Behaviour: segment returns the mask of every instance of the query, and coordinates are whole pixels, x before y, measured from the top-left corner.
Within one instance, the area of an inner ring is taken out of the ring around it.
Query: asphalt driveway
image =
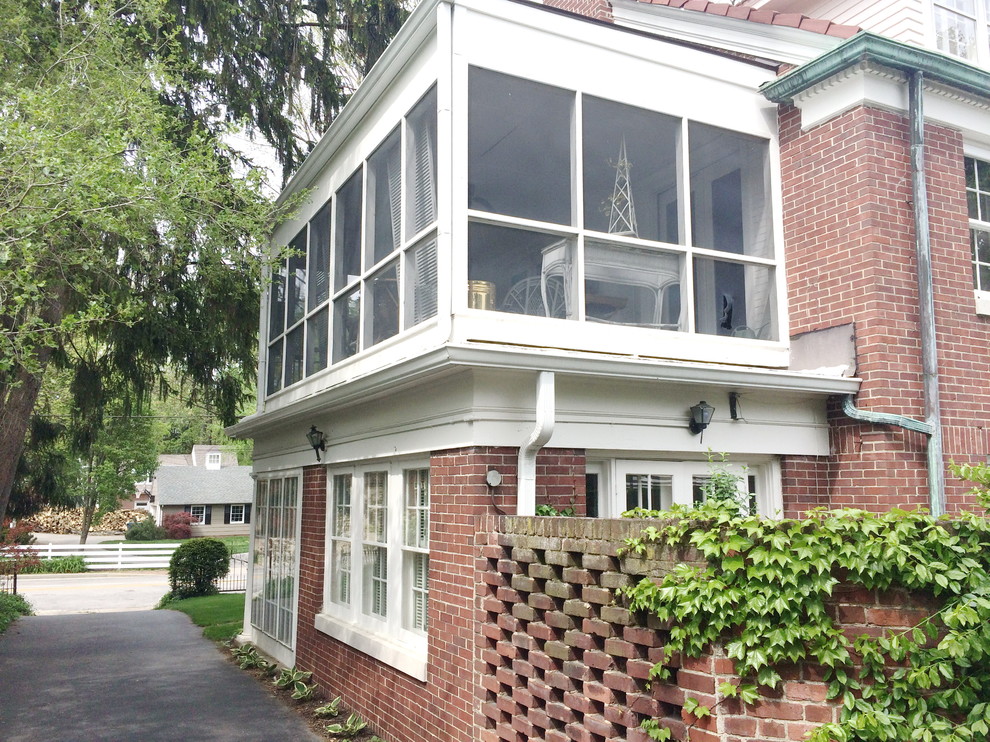
[[[304,722],[282,706],[257,681],[224,658],[185,614],[168,610],[22,617],[0,636],[0,740],[7,742],[172,742],[318,742]]]

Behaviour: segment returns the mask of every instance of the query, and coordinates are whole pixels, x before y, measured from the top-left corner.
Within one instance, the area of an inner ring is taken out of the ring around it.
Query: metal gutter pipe
[[[852,394],[844,397],[843,412],[850,418],[869,423],[892,425],[925,434],[928,438],[926,449],[931,514],[937,517],[945,513],[943,452],[940,408],[931,253],[924,147],[924,113],[923,109],[924,75],[919,69],[908,72],[909,100],[910,145],[913,209],[919,294],[919,320],[921,341],[925,419],[921,421],[899,415],[861,410],[855,407]]]
[[[911,160],[913,205],[918,273],[920,323],[925,411],[925,418],[931,429],[927,448],[931,515],[940,516],[945,512],[943,454],[939,390],[938,362],[928,206],[924,150],[925,136],[924,111],[924,73],[918,69],[908,73],[909,95],[909,115],[911,130]]]
[[[547,371],[541,371],[538,376],[537,383],[536,410],[536,424],[526,443],[519,449],[517,472],[517,515],[526,516],[536,515],[536,460],[538,452],[549,440],[553,434],[555,422],[555,373]]]

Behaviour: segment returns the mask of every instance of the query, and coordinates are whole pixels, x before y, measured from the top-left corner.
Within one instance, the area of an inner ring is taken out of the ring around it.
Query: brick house
[[[689,503],[699,496],[709,450],[726,453],[756,511],[794,516],[814,506],[915,507],[951,512],[967,504],[966,487],[945,475],[948,461],[982,461],[988,456],[990,263],[990,74],[933,49],[970,54],[942,3],[853,3],[834,21],[812,17],[832,3],[767,0],[734,6],[690,0],[545,0],[423,0],[282,195],[307,194],[295,216],[275,229],[274,243],[292,246],[263,303],[258,411],[229,432],[254,439],[253,590],[244,617],[249,638],[283,663],[307,669],[395,742],[435,742],[538,738],[598,742],[627,738],[589,719],[549,723],[540,736],[518,716],[507,667],[484,657],[486,631],[498,633],[498,569],[490,528],[501,515],[532,515],[542,503],[607,521],[630,508]],[[314,453],[306,431],[326,436]]]

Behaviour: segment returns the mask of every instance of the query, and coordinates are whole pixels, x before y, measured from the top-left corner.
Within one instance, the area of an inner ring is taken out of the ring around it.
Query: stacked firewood
[[[83,509],[59,509],[47,508],[29,519],[34,525],[33,532],[65,534],[78,533],[82,530],[83,516]],[[131,510],[119,510],[106,513],[90,529],[94,532],[114,532],[126,530],[128,522],[139,522],[149,517],[146,512]]]

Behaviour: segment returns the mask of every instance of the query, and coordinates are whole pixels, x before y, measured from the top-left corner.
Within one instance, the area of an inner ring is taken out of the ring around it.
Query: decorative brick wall
[[[477,742],[476,730],[481,722],[477,699],[480,682],[477,649],[481,616],[477,607],[479,525],[486,516],[515,511],[517,448],[474,447],[432,453],[430,462],[431,486],[429,641],[428,683],[420,682],[314,629],[314,617],[323,605],[327,487],[326,468],[318,466],[304,468],[303,485],[300,586],[296,665],[313,672],[314,678],[329,694],[339,695],[389,742]],[[586,460],[582,451],[567,449],[543,449],[537,459],[538,502],[564,508],[573,501],[583,510]],[[503,473],[503,484],[491,491],[484,478],[490,467]]]
[[[825,700],[826,686],[816,665],[785,667],[781,689],[764,693],[760,704],[749,707],[717,695],[718,684],[736,679],[731,662],[721,652],[695,659],[663,656],[665,632],[654,620],[630,612],[615,600],[615,589],[647,576],[659,576],[679,562],[701,562],[695,551],[674,554],[657,550],[645,558],[617,557],[624,539],[639,535],[646,522],[627,520],[490,517],[488,542],[481,547],[481,705],[484,722],[480,742],[543,740],[547,742],[648,742],[639,726],[643,719],[656,718],[673,731],[675,738],[697,742],[744,742],[753,739],[799,741],[814,727],[837,719],[837,705]],[[900,590],[882,594],[839,585],[829,609],[853,637],[865,633],[877,635],[889,628],[914,626],[932,607]],[[673,682],[647,685],[649,670],[661,660],[674,670]],[[712,709],[712,716],[701,720],[681,712],[687,695]]]
[[[856,334],[858,373],[865,381],[856,402],[860,408],[924,418],[908,128],[906,116],[862,106],[802,132],[798,110],[783,106],[780,116],[780,140],[789,308],[792,335],[854,322]],[[929,124],[926,149],[940,377],[946,461],[984,461],[990,452],[986,423],[990,406],[990,359],[986,352],[990,338],[990,320],[975,314],[965,193],[962,141],[959,132]],[[844,417],[837,402],[830,407],[832,456],[820,464],[798,457],[784,462],[785,510],[789,516],[819,505],[860,507],[876,511],[929,504],[924,436],[894,427],[861,424]],[[967,502],[968,485],[947,478],[947,501],[950,511]]]

